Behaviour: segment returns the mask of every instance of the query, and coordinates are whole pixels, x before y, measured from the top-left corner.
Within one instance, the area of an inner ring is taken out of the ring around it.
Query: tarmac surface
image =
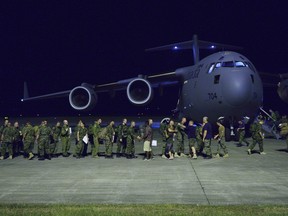
[[[98,203],[115,204],[166,204],[170,203],[179,204],[218,205],[243,204],[288,204],[288,176],[286,144],[284,140],[267,139],[264,143],[264,148],[267,155],[259,155],[257,145],[252,155],[247,155],[247,146],[238,147],[236,142],[227,143],[230,157],[226,159],[222,158],[215,158],[208,160],[199,157],[196,161],[187,157],[177,158],[173,160],[167,160],[160,157],[162,143],[160,136],[156,130],[155,137],[158,141],[158,146],[153,148],[154,160],[144,162],[142,154],[138,154],[138,158],[129,160],[125,158],[106,159],[102,157],[95,159],[90,156],[81,159],[77,159],[71,156],[67,158],[60,156],[51,160],[39,161],[35,158],[31,162],[21,156],[11,160],[6,159],[0,162],[0,203],[40,203],[47,204],[51,203],[74,204]],[[136,142],[136,153],[142,153],[142,142]],[[217,143],[212,141],[212,151],[216,153]],[[104,152],[104,145],[100,145],[100,151]],[[184,146],[188,154],[187,141]],[[70,147],[72,154],[74,144]],[[117,149],[114,143],[113,152]]]

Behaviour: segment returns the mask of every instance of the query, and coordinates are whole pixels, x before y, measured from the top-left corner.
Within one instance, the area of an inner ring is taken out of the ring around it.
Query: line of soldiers
[[[136,122],[132,120],[130,126],[127,125],[127,120],[125,117],[120,125],[116,128],[113,120],[105,127],[101,127],[102,120],[98,119],[94,124],[88,127],[80,120],[74,132],[75,140],[75,150],[73,156],[79,158],[87,155],[87,151],[88,141],[91,145],[91,153],[93,158],[99,158],[99,142],[105,142],[105,158],[113,158],[112,150],[113,144],[117,142],[116,157],[125,157],[128,159],[136,158],[135,151],[135,140],[144,140],[143,148],[145,159],[149,160],[153,157],[151,145],[153,137],[153,132],[151,127],[153,120],[149,119],[142,130],[138,131],[135,129]],[[57,157],[58,150],[61,140],[62,146],[62,157],[69,157],[70,143],[72,132],[67,120],[63,120],[63,127],[59,121],[52,129],[47,125],[47,121],[42,121],[40,126],[33,126],[28,121],[21,131],[16,121],[13,127],[7,118],[4,123],[0,128],[1,153],[0,160],[3,160],[7,151],[9,155],[8,159],[18,156],[21,150],[23,151],[24,157],[30,160],[34,157],[33,151],[35,142],[38,143],[38,160],[51,160],[52,157]],[[177,125],[173,120],[159,124],[163,142],[162,151],[162,158],[171,160],[180,157],[187,157],[184,153],[184,145],[185,137],[188,136],[189,156],[195,160],[200,153],[207,159],[212,158],[211,145],[211,140],[213,139],[212,126],[208,121],[208,117],[203,117],[203,125],[197,126],[191,119],[186,126],[187,119],[183,117]],[[256,144],[259,143],[260,154],[265,154],[263,146],[263,141],[264,137],[261,130],[263,121],[260,117],[257,121],[250,126],[250,131],[252,134],[252,143],[250,144],[245,138],[245,125],[244,121],[239,121],[237,130],[239,134],[239,145],[241,146],[243,142],[247,144],[248,148],[248,154],[251,154]],[[222,148],[224,153],[223,158],[229,157],[227,148],[224,140],[225,134],[225,128],[220,118],[217,122],[218,128],[218,134],[213,137],[219,142],[215,158],[221,157],[220,152]],[[285,115],[281,120],[279,125],[280,133],[286,140],[288,151],[288,121]],[[177,141],[176,150],[173,146],[175,141]]]

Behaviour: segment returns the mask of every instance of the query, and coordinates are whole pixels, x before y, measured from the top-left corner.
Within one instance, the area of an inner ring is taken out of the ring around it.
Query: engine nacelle
[[[73,109],[81,111],[87,110],[90,110],[94,108],[97,102],[97,95],[92,86],[88,84],[84,83],[80,85],[82,86],[78,86],[71,90],[71,91],[69,95],[69,102]]]
[[[288,103],[288,79],[287,79],[285,80],[284,80],[280,82],[279,82],[277,91],[279,96],[284,102]]]
[[[129,83],[127,87],[127,95],[130,102],[136,105],[144,105],[148,103],[152,100],[153,96],[153,90],[151,85],[147,80],[140,78],[136,78]]]

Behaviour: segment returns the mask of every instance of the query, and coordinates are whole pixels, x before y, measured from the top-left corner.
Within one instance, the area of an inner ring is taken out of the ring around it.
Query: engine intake
[[[136,105],[143,105],[147,104],[152,100],[153,96],[153,90],[150,83],[146,80],[141,78],[136,78],[129,83],[127,87],[127,95],[130,102]]]
[[[76,110],[83,111],[90,110],[94,108],[97,102],[97,95],[93,89],[93,88],[91,85],[84,83],[80,86],[78,86],[71,90],[71,91],[69,95],[69,102],[73,109],[74,108]]]

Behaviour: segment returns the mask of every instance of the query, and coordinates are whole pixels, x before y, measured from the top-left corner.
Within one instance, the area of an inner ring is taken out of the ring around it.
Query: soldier
[[[47,127],[47,122],[48,121],[44,120],[39,128],[38,132],[36,136],[36,141],[37,139],[39,152],[38,160],[45,160],[45,156],[48,160],[51,160],[50,147],[50,136],[52,135],[52,131],[50,127],[48,125]]]
[[[280,134],[282,137],[282,138],[286,140],[287,150],[288,153],[288,120],[286,115],[282,116],[282,117],[280,121],[281,123],[279,124],[280,130]]]
[[[1,151],[1,155],[0,160],[2,160],[6,157],[5,156],[7,149],[9,154],[9,159],[13,159],[13,146],[12,146],[14,138],[15,133],[13,127],[11,127],[11,123],[9,122],[8,122],[6,127],[3,129],[1,137],[2,145]]]
[[[173,119],[172,121],[171,119],[166,129],[167,138],[166,140],[166,144],[165,155],[167,159],[172,160],[174,159],[174,155],[175,153],[173,149],[173,146],[175,138],[177,131],[175,127]]]
[[[225,142],[225,128],[221,123],[220,121],[217,121],[217,124],[219,128],[218,129],[218,134],[214,136],[214,139],[218,139],[218,146],[217,151],[216,158],[220,158],[220,148],[222,148],[224,152],[224,154],[223,158],[227,158],[229,157],[227,148]]]
[[[85,143],[83,139],[84,139],[85,136],[89,136],[87,134],[88,130],[87,129],[82,121],[79,122],[79,126],[76,136],[77,140],[77,144],[75,148],[75,155],[77,159],[78,159],[83,156],[83,153],[84,145],[86,145],[89,143]]]
[[[0,128],[0,145],[1,143],[1,137],[4,129],[6,128],[9,121],[8,122],[8,117],[5,117],[4,119],[4,123]]]
[[[242,146],[242,142],[245,142],[247,146],[249,146],[249,142],[246,140],[245,135],[245,124],[243,120],[242,121],[238,121],[238,125],[239,123],[237,130],[239,134],[239,146]]]
[[[186,155],[184,153],[184,143],[185,133],[186,125],[185,127],[186,120],[187,119],[183,117],[180,123],[177,124],[177,148],[175,153],[175,157],[185,157]]]
[[[58,147],[60,135],[61,135],[61,123],[59,122],[57,122],[55,126],[52,129],[52,142],[50,146],[50,150],[52,158],[53,157],[58,157],[57,154]]]
[[[99,150],[99,134],[101,130],[101,126],[100,126],[102,122],[101,118],[100,120],[99,118],[95,123],[92,128],[93,140],[92,151],[91,149],[92,153],[92,157],[95,158],[99,158],[99,154],[98,156]]]
[[[127,120],[128,119],[124,118],[122,124],[119,125],[118,128],[117,132],[118,136],[117,149],[116,154],[117,152],[117,157],[121,157],[120,150],[121,152],[121,146],[122,148],[122,156],[125,156],[126,152],[127,142],[127,133],[128,131]]]
[[[137,137],[137,133],[135,131],[135,125],[136,125],[135,121],[131,121],[130,127],[128,128],[127,135],[127,145],[126,158],[129,159],[135,158],[135,140]]]
[[[194,121],[192,120],[190,120],[188,124],[187,131],[188,140],[189,144],[189,150],[190,154],[193,159],[197,159],[196,148],[197,141],[196,136],[196,126],[194,125]]]
[[[70,131],[68,123],[68,121],[66,120],[63,121],[63,126],[61,130],[61,135],[62,151],[62,155],[63,157],[67,157],[69,156],[68,152],[70,148]]]
[[[168,136],[167,131],[167,123],[168,122],[164,121],[162,122],[161,122],[159,130],[160,130],[160,133],[162,137],[162,158],[167,159],[166,154],[165,156],[166,144]]]
[[[204,157],[206,159],[210,159],[212,158],[211,143],[211,139],[213,138],[212,131],[212,127],[210,123],[208,121],[208,117],[204,116],[206,117],[203,117],[202,134],[202,140],[204,144],[204,150],[206,154]]]
[[[24,158],[27,158],[28,156],[28,160],[31,160],[34,156],[34,155],[32,151],[34,147],[35,137],[35,131],[33,127],[31,125],[28,121],[23,129],[23,134],[24,152]]]
[[[202,126],[196,126],[196,138],[197,144],[196,153],[199,154],[197,155],[202,154],[203,148],[204,148],[204,144],[202,138]]]
[[[22,137],[22,133],[19,127],[19,123],[16,121],[14,124],[14,131],[15,135],[14,133],[13,149],[14,157],[18,156],[23,149]]]
[[[112,151],[114,138],[115,134],[114,125],[114,121],[111,121],[107,127],[101,130],[103,131],[99,132],[103,134],[104,135],[100,136],[104,138],[105,146],[105,158],[108,159],[113,159]]]
[[[250,126],[250,130],[252,134],[252,140],[253,140],[252,144],[250,144],[247,151],[250,156],[251,154],[251,153],[257,142],[259,145],[260,153],[261,155],[265,155],[266,153],[264,151],[263,145],[263,141],[264,137],[261,130],[262,130],[263,120],[259,119],[254,123]]]

